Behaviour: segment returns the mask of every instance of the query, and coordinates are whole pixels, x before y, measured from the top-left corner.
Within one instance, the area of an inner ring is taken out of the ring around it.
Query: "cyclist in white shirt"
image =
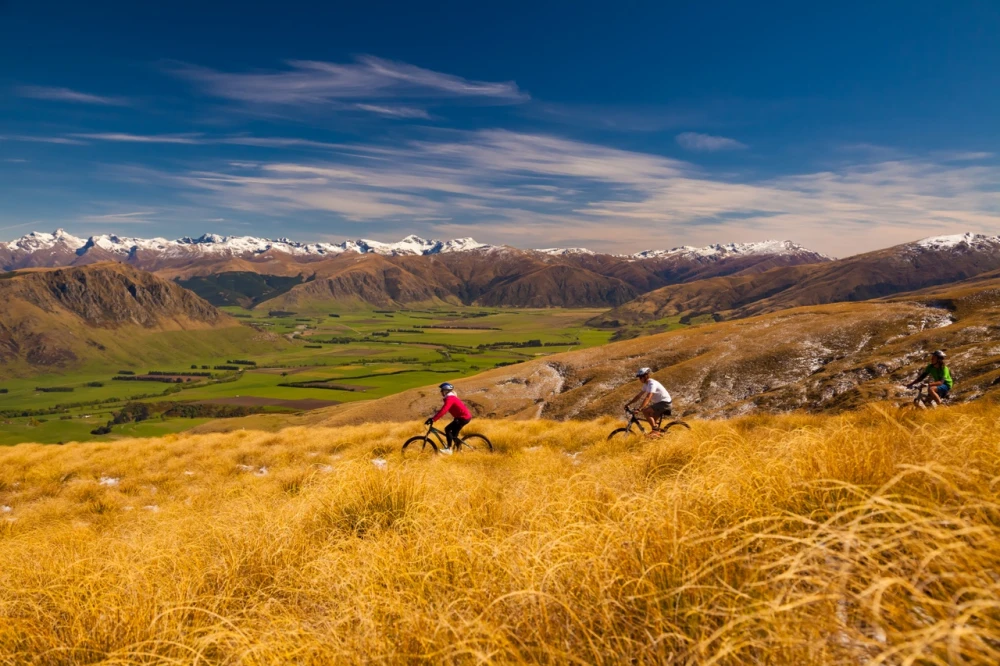
[[[672,403],[670,395],[661,383],[651,378],[651,370],[647,367],[643,367],[636,372],[636,376],[643,384],[642,390],[626,403],[626,409],[637,401],[642,399],[639,409],[652,428],[656,430],[656,421],[665,415],[670,417]]]

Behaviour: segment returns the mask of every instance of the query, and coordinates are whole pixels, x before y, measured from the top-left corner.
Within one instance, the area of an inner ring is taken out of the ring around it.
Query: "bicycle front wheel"
[[[493,446],[489,439],[485,436],[480,434],[470,434],[461,438],[461,447],[471,451],[492,452],[493,450]]]
[[[429,436],[416,436],[409,439],[403,444],[401,452],[403,456],[415,456],[424,453],[436,454],[438,451],[436,444]]]
[[[622,440],[641,434],[641,430],[637,432],[632,430],[631,428],[618,428],[611,432],[608,436],[606,441],[618,440]]]

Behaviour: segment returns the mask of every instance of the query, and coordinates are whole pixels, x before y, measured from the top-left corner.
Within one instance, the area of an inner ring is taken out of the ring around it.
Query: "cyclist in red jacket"
[[[458,397],[454,390],[454,386],[449,383],[444,383],[439,386],[444,403],[439,411],[424,423],[429,426],[443,417],[445,413],[450,413],[453,418],[452,422],[444,428],[447,439],[448,448],[452,448],[453,440],[457,440],[459,433],[472,419],[471,413],[467,407]]]

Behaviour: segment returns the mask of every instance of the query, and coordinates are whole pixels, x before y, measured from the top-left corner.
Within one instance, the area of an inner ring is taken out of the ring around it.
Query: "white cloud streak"
[[[688,162],[549,136],[500,131],[450,132],[446,141],[417,141],[393,147],[354,145],[317,162],[286,161],[231,165],[227,169],[164,176],[180,187],[207,197],[213,205],[284,216],[300,210],[332,213],[353,221],[376,221],[403,229],[436,217],[435,229],[463,230],[496,242],[518,242],[519,235],[546,246],[585,238],[598,249],[621,250],[779,237],[806,243],[826,253],[843,256],[924,236],[968,230],[995,233],[1000,229],[1000,168],[994,165],[953,164],[922,158],[862,162],[837,169],[745,182],[710,176]]]
[[[692,132],[685,132],[676,136],[676,142],[682,147],[688,150],[703,152],[710,152],[747,149],[747,145],[734,139],[726,137]]]
[[[30,86],[19,86],[14,91],[21,97],[42,100],[108,106],[127,106],[131,103],[123,97],[101,96],[82,92],[62,87]]]
[[[460,99],[492,104],[509,104],[527,101],[530,97],[513,82],[488,82],[471,80],[399,62],[363,55],[351,63],[336,63],[313,61],[288,61],[286,70],[266,72],[226,72],[185,64],[171,68],[172,73],[193,83],[207,94],[250,106],[328,107],[348,111],[360,111],[393,118],[426,119],[430,117],[426,109],[412,104],[393,104],[386,101],[401,100],[430,102],[446,99]]]
[[[37,136],[27,135],[0,135],[0,141],[11,141],[35,143],[43,143],[63,145],[86,145],[86,142],[76,139],[65,137]]]
[[[70,136],[80,139],[99,141],[130,143],[198,145],[203,143],[200,134],[141,135],[126,133],[78,133]]]

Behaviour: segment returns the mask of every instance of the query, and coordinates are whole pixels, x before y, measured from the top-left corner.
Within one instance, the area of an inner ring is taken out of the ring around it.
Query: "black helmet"
[[[450,391],[454,390],[454,386],[450,383],[445,382],[447,383],[442,383],[439,387],[440,390],[445,390]]]
[[[935,350],[932,354],[933,357],[943,360],[945,359],[946,355],[942,350]]]

